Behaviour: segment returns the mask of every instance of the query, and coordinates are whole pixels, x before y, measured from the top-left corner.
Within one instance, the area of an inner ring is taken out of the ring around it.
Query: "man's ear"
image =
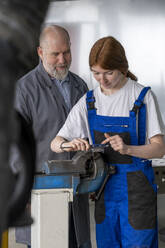
[[[37,47],[37,51],[38,55],[42,61],[43,56],[43,52],[41,47],[39,47],[41,46]]]

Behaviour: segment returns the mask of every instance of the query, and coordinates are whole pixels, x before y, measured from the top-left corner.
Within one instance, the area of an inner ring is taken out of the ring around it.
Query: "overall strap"
[[[90,132],[92,139],[92,140],[95,144],[94,139],[93,128],[94,118],[96,114],[95,101],[95,97],[93,95],[93,90],[89,91],[88,90],[86,97],[86,102],[88,114],[88,120]]]
[[[136,115],[138,112],[138,143],[139,145],[143,145],[145,144],[146,132],[146,106],[143,101],[144,101],[144,98],[147,92],[150,88],[151,87],[144,87],[141,92],[138,98],[135,102],[132,110]]]
[[[88,111],[95,111],[96,113],[95,103],[94,105],[95,101],[95,97],[93,95],[93,90],[91,90],[87,92],[86,100],[87,108]]]

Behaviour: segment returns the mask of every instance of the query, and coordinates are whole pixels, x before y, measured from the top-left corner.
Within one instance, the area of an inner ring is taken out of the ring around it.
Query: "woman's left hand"
[[[104,133],[105,138],[107,138],[101,143],[104,144],[105,144],[109,142],[111,146],[114,150],[119,152],[121,154],[127,154],[128,146],[124,143],[122,138],[118,135],[111,136],[107,133]]]

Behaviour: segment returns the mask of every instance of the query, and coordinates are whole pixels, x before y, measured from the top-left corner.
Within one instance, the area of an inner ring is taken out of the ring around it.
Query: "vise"
[[[72,160],[54,160],[46,162],[43,167],[43,173],[35,176],[33,189],[41,189],[64,188],[73,188],[73,195],[94,192],[98,192],[94,199],[96,200],[98,199],[110,175],[115,173],[115,166],[108,166],[104,161],[102,155],[104,151],[105,145],[92,145],[90,151],[80,151],[76,153]]]
[[[34,184],[32,192],[32,201],[31,208],[32,216],[34,216],[35,221],[32,227],[31,235],[32,245],[35,248],[54,247],[54,243],[58,247],[68,248],[69,232],[69,226],[68,222],[69,218],[69,203],[72,202],[75,195],[85,193],[96,192],[95,194],[94,200],[98,200],[107,180],[112,173],[114,173],[114,166],[110,166],[105,163],[103,159],[104,145],[93,145],[89,151],[85,151],[77,152],[71,160],[58,160],[48,161],[43,165],[43,174],[37,174],[34,179]]]

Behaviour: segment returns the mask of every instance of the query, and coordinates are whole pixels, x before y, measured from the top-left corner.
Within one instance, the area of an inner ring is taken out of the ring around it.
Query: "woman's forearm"
[[[158,158],[162,158],[165,153],[165,146],[162,144],[156,143],[152,143],[152,144],[137,146],[131,146],[127,145],[126,154],[129,155],[141,158],[147,159]]]
[[[163,136],[161,135],[157,135],[150,138],[150,144],[137,146],[131,145],[127,145],[124,143],[122,138],[118,135],[110,136],[110,135],[106,133],[104,134],[106,139],[101,143],[104,144],[105,144],[109,142],[111,146],[114,150],[119,152],[119,153],[124,155],[124,154],[137,157],[146,159],[159,158],[163,157],[165,154],[165,144],[163,140]]]

